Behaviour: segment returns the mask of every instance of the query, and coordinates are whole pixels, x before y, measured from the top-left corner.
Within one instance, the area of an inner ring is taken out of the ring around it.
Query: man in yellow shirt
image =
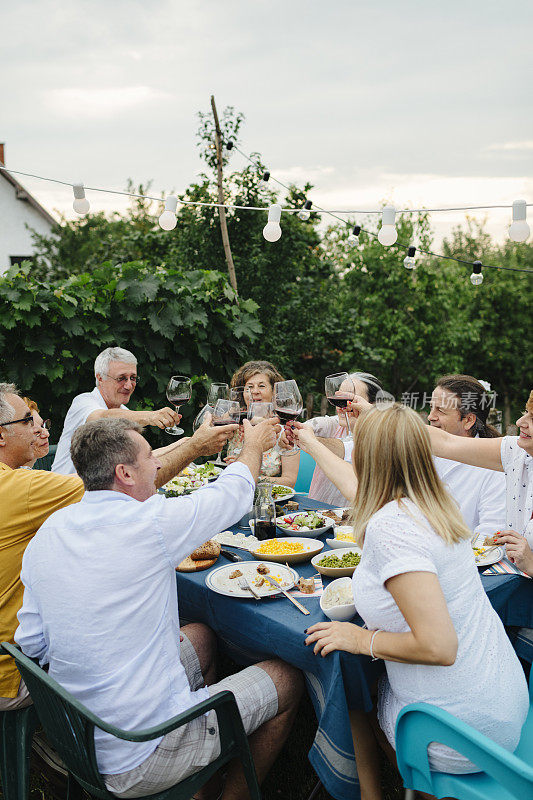
[[[23,600],[23,586],[20,580],[22,557],[29,542],[46,519],[55,511],[81,499],[85,490],[80,477],[37,470],[19,469],[34,458],[33,446],[39,439],[40,427],[35,425],[31,411],[13,384],[0,383],[0,641],[14,641],[14,634],[18,624],[17,615]],[[213,455],[221,450],[229,437],[237,430],[238,425],[226,425],[222,427],[210,427],[208,422],[198,429],[192,438],[187,438],[154,452],[163,466],[158,471],[156,486],[160,486],[173,477],[197,457]],[[19,708],[32,702],[11,657],[0,655],[0,710]]]
[[[26,546],[49,515],[58,509],[80,500],[84,492],[82,480],[76,476],[66,476],[38,470],[18,469],[33,458],[33,444],[39,440],[39,427],[35,425],[31,411],[12,384],[0,383],[0,641],[12,641],[18,623],[17,613],[22,605],[23,589],[20,579],[21,562]],[[12,659],[7,656],[0,656],[0,710],[22,707],[31,702]]]

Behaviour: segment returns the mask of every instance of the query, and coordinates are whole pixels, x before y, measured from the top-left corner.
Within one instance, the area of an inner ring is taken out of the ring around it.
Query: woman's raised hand
[[[347,407],[348,412],[352,412],[356,420],[360,415],[372,410],[373,406],[372,404],[359,395],[354,395],[353,399],[348,402]],[[352,425],[350,423],[350,429],[352,429]]]

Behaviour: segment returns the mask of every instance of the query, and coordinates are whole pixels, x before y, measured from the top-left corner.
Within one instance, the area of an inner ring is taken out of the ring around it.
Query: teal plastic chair
[[[398,766],[406,789],[406,800],[412,800],[415,790],[424,791],[438,798],[451,797],[461,800],[526,800],[533,797],[533,680],[530,684],[530,709],[522,730],[520,741],[514,753],[509,752],[485,736],[447,712],[429,704],[419,703],[408,705],[399,714],[396,726],[396,753]],[[428,744],[438,742],[455,749],[483,770],[477,773],[457,775],[430,771],[427,753]],[[480,693],[479,702],[492,702],[493,699],[485,698]]]
[[[37,459],[32,469],[51,471],[52,466],[57,448],[57,445],[50,445],[48,454],[40,459]]]
[[[314,459],[308,454],[301,449],[300,454],[299,468],[294,492],[302,494],[308,494],[316,463]]]
[[[0,712],[0,777],[3,796],[3,800],[26,800],[29,793],[30,761],[32,737],[37,724],[37,718],[34,707],[30,705],[22,709]]]
[[[225,691],[219,693],[162,724],[141,731],[126,731],[104,722],[79,702],[14,645],[3,642],[2,649],[13,657],[33,699],[36,710],[49,742],[61,757],[68,771],[68,798],[81,798],[83,788],[94,797],[116,800],[115,796],[107,790],[97,767],[94,740],[94,729],[98,728],[118,738],[133,742],[145,742],[161,737],[213,709],[216,711],[220,737],[221,753],[213,762],[169,789],[149,796],[153,800],[188,800],[224,765],[234,758],[240,759],[252,800],[261,800],[260,790],[246,735],[233,693]]]

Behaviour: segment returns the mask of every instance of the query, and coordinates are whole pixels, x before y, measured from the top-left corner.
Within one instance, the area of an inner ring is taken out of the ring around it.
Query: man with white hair
[[[133,411],[126,408],[137,384],[137,359],[131,352],[119,347],[108,347],[97,356],[94,366],[96,385],[92,391],[83,393],[75,397],[67,414],[52,467],[52,471],[67,475],[76,473],[70,455],[70,445],[72,436],[76,429],[86,422],[102,418],[122,417],[144,426],[171,427],[179,421],[180,415],[168,406],[157,410],[143,410]]]

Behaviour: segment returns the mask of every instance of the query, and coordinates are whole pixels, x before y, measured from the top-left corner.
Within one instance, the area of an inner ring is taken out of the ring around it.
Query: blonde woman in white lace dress
[[[349,623],[319,623],[309,628],[306,642],[321,657],[336,649],[385,659],[386,674],[379,684],[376,733],[386,748],[394,748],[395,723],[401,708],[412,702],[427,702],[447,710],[509,750],[515,749],[529,706],[526,679],[500,620],[489,601],[481,583],[470,546],[470,532],[436,472],[431,454],[428,429],[413,410],[396,404],[385,410],[371,409],[355,426],[354,468],[358,481],[354,507],[354,536],[362,546],[362,558],[352,580],[356,607],[368,629]],[[377,746],[368,717],[362,712],[350,712],[356,760],[363,800],[381,798]],[[476,766],[451,749],[435,742],[429,747],[430,763],[437,770],[454,773],[478,771]],[[475,680],[477,686],[487,687],[498,702],[482,702],[478,692],[465,690]]]

